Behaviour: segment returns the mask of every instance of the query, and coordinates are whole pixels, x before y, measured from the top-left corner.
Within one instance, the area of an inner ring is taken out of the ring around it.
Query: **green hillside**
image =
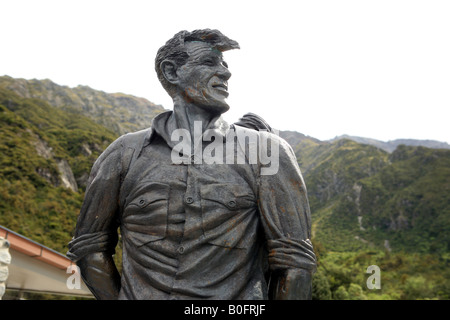
[[[389,158],[391,164],[387,166],[377,174],[361,181],[362,188],[361,197],[361,209],[367,217],[362,223],[368,230],[374,225],[377,229],[373,236],[374,242],[382,237],[389,240],[393,248],[401,248],[410,252],[433,253],[444,253],[449,251],[450,237],[450,200],[449,196],[450,186],[450,150],[399,146]]]
[[[5,226],[30,238],[63,253],[67,251],[66,244],[70,240],[74,225],[83,197],[83,191],[91,166],[102,150],[116,138],[116,134],[80,114],[61,110],[51,106],[43,100],[22,98],[10,91],[0,88],[0,159],[0,224]],[[71,175],[76,179],[74,189],[69,188],[63,184],[63,177]],[[68,169],[58,165],[65,162],[69,164]]]
[[[310,144],[302,148],[296,148],[300,164],[304,172],[311,207],[313,223],[313,241],[319,257],[319,268],[314,280],[315,299],[425,299],[448,299],[450,295],[449,247],[450,215],[449,185],[450,181],[450,150],[400,146],[391,154],[377,148],[343,139],[329,144]],[[368,290],[366,284],[366,268],[371,265],[378,265],[382,272],[383,285],[381,290]]]

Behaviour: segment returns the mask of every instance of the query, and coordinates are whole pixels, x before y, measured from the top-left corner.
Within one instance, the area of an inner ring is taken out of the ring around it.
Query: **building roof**
[[[9,275],[6,282],[6,288],[11,289],[25,291],[79,296],[92,297],[92,294],[80,278],[80,289],[72,289],[67,286],[68,279],[74,274],[75,264],[64,255],[2,226],[0,226],[0,236],[8,240],[10,244],[11,263],[9,266]]]

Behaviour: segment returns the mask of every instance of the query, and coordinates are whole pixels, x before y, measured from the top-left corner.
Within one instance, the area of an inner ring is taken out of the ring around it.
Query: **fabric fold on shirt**
[[[68,258],[75,262],[87,255],[91,253],[100,252],[104,252],[110,254],[114,253],[118,238],[117,233],[113,233],[106,231],[99,231],[99,232],[84,234],[76,238],[74,238],[69,242],[68,246],[69,250],[67,253]]]
[[[316,269],[316,258],[311,241],[309,239],[297,241],[287,238],[281,238],[283,239],[269,240],[268,239],[267,244],[269,252],[268,258],[269,266],[272,271],[277,270],[281,270],[295,268],[304,269],[314,273]]]

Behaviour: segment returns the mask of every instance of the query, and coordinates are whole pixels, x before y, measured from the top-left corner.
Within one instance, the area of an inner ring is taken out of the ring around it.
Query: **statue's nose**
[[[222,79],[226,81],[231,77],[231,72],[228,70],[229,69],[223,66],[221,66],[218,72],[218,74],[220,77]]]

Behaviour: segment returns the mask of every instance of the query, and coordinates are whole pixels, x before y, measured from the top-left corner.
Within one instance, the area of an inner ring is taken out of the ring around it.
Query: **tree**
[[[349,295],[345,287],[344,286],[340,286],[334,293],[334,300],[349,300]]]
[[[349,299],[352,300],[366,300],[367,298],[363,292],[363,291],[360,285],[352,283],[349,286],[348,293]]]
[[[315,300],[331,300],[332,298],[330,287],[329,283],[324,270],[322,270],[324,269],[319,267],[313,278],[312,287],[312,299]]]

